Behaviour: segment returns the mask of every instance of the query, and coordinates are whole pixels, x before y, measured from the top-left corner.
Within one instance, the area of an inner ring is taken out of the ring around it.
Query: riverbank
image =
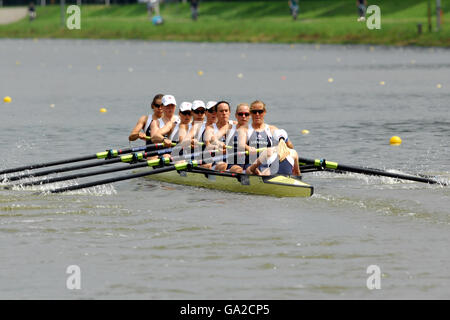
[[[152,24],[147,13],[145,4],[138,4],[118,6],[82,5],[81,10],[81,30],[71,30],[61,25],[60,14],[60,7],[56,5],[37,8],[37,19],[32,22],[25,18],[20,21],[0,26],[0,37],[13,38],[75,38],[98,39],[135,39],[169,41],[296,43],[353,44],[406,45],[450,47],[450,26],[443,22],[440,32],[428,32],[427,3],[419,0],[413,0],[393,3],[388,0],[378,0],[378,5],[381,9],[381,30],[369,30],[365,22],[357,22],[357,12],[355,4],[344,0],[323,0],[319,1],[301,1],[299,20],[293,21],[286,2],[206,2],[200,4],[198,21],[192,21],[189,4],[179,3],[170,3],[161,5],[161,14],[165,22],[158,26]],[[418,35],[418,24],[422,24],[422,34]],[[437,26],[433,16],[432,23],[433,29]],[[443,11],[448,11],[448,4],[444,4]]]

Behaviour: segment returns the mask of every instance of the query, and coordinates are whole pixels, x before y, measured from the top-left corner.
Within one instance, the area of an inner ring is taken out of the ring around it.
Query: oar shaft
[[[97,181],[82,184],[78,185],[69,186],[57,189],[50,191],[52,193],[59,193],[63,192],[76,190],[107,184],[115,182],[137,178],[160,173],[176,170],[180,170],[184,169],[189,165],[186,163],[180,163],[182,164],[171,165],[160,168],[152,169],[154,170],[142,172],[129,175],[125,175],[117,177],[105,179]]]
[[[105,159],[109,157],[113,158],[118,156],[124,154],[142,151],[148,151],[165,147],[163,143],[156,143],[156,144],[124,149],[113,149],[91,155],[83,156],[61,160],[47,162],[23,166],[4,170],[0,171],[0,175],[5,174],[13,173],[26,170],[30,170],[48,167],[66,164],[71,163],[84,161],[98,159]],[[176,144],[177,143],[173,143],[172,146]]]
[[[6,178],[10,181],[16,181],[27,178],[34,177],[38,177],[56,173],[60,173],[65,172],[77,170],[89,168],[111,164],[121,162],[128,162],[132,160],[132,155],[128,156],[123,157],[106,160],[99,162],[97,161],[85,164],[60,168],[47,170],[26,174],[10,177]],[[157,150],[145,153],[145,157],[149,157],[159,155],[168,152],[170,152],[171,148]]]
[[[329,161],[316,159],[311,159],[299,157],[299,163],[311,164],[317,167],[322,167],[325,169],[334,170],[338,170],[350,172],[370,175],[383,176],[400,179],[426,183],[433,184],[439,184],[440,182],[435,180],[422,177],[396,173],[389,172],[379,169],[369,168],[339,164],[336,162]]]
[[[149,165],[143,162],[136,165],[132,167],[132,168],[128,165],[118,168],[117,167],[101,170],[89,172],[85,172],[64,176],[44,179],[42,180],[19,184],[23,187],[35,185],[41,185],[70,180],[87,177],[104,174],[121,171],[133,169],[135,168],[146,167]]]

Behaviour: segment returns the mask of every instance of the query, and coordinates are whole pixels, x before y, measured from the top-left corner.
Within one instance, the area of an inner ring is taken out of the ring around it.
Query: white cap
[[[206,109],[208,110],[215,106],[217,103],[216,101],[208,101],[206,105]]]
[[[186,111],[190,111],[192,108],[192,103],[188,102],[182,102],[179,108],[180,112]]]
[[[165,106],[172,104],[174,104],[176,107],[176,101],[173,95],[164,95],[162,98],[162,104]]]
[[[195,110],[199,108],[205,108],[205,105],[203,101],[199,100],[195,100],[194,102],[193,100],[192,106],[192,110]]]
[[[279,129],[274,131],[273,138],[276,143],[278,143],[281,138],[284,138],[285,142],[286,141],[288,140],[288,136],[287,132],[283,129]]]

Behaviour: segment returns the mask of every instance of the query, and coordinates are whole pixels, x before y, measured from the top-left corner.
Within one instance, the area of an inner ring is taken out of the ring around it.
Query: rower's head
[[[165,95],[161,94],[158,94],[154,96],[154,97],[151,104],[151,107],[156,116],[161,117],[162,117],[163,113],[162,104],[162,97]]]
[[[192,116],[192,103],[188,102],[182,102],[179,108],[179,113],[180,119],[182,124],[188,124],[191,122]]]
[[[259,100],[255,100],[257,101],[252,102],[250,106],[250,111],[252,119],[252,123],[260,125],[264,123],[264,119],[266,112],[266,107],[265,103]]]
[[[248,104],[246,103],[242,103],[237,106],[237,107],[235,115],[236,118],[239,126],[243,126],[248,124],[250,117],[250,108]]]
[[[231,110],[230,105],[227,101],[220,101],[216,104],[217,114],[217,120],[221,122],[228,122]]]
[[[171,118],[173,115],[175,111],[176,105],[176,101],[173,95],[164,95],[162,98],[163,111],[165,116],[166,117]]]
[[[194,122],[201,122],[204,120],[205,112],[206,108],[204,102],[200,100],[196,100],[192,102],[192,106],[193,116]]]
[[[208,102],[206,105],[206,112],[207,122],[209,123],[213,123],[217,122],[217,106],[216,108],[217,102],[215,101],[208,101]]]

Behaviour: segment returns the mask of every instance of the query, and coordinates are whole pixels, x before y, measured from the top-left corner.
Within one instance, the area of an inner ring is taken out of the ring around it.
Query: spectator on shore
[[[298,1],[300,0],[288,0],[288,4],[290,9],[293,20],[297,20],[297,18],[299,10],[299,5]]]
[[[190,4],[191,11],[191,15],[193,20],[196,21],[198,17],[198,8],[199,0],[189,0]]]
[[[356,3],[358,10],[359,16],[357,20],[358,22],[365,21],[365,16],[367,4],[367,0],[357,0]]]
[[[32,21],[36,18],[36,10],[33,2],[30,2],[29,5],[28,10],[29,16],[29,20]]]

